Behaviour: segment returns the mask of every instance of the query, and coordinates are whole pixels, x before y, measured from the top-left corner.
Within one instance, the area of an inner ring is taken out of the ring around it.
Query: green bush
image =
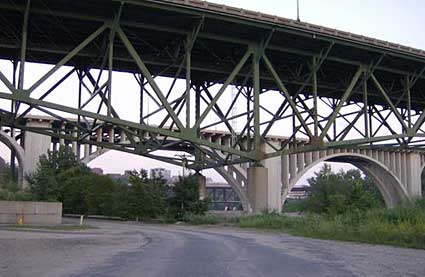
[[[176,219],[181,220],[183,219],[186,213],[197,215],[203,215],[208,209],[208,200],[200,200],[199,187],[198,188],[197,178],[194,174],[184,178],[181,177],[174,187],[173,192],[173,196],[169,200],[169,208],[168,212],[172,214]]]
[[[160,178],[148,179],[146,171],[133,171],[129,179],[130,185],[118,183],[107,176],[100,176],[92,173],[88,167],[78,162],[70,147],[60,147],[59,151],[49,151],[47,155],[41,156],[36,172],[28,177],[31,192],[34,198],[41,201],[58,201],[63,202],[63,209],[64,213],[118,216],[128,219],[137,219],[141,220],[159,218],[169,221],[180,220],[187,214],[199,215],[207,211],[208,201],[200,201],[199,196],[199,190],[196,177],[192,176],[180,179],[170,194],[165,185],[165,180]],[[0,191],[0,197],[11,198],[9,194]]]
[[[298,212],[302,212],[306,210],[306,201],[305,199],[301,199],[299,200],[286,200],[285,204],[283,206],[283,212],[293,213]]]
[[[362,178],[359,170],[350,170],[346,172],[333,173],[329,165],[325,164],[324,166],[316,176],[308,180],[310,187],[310,194],[305,203],[305,210],[312,212],[322,214],[324,213],[334,215],[346,213],[347,211],[360,210],[364,211],[383,206],[383,200],[375,185],[370,182],[370,180]]]
[[[17,180],[17,176],[13,176],[11,173],[10,167],[6,166],[8,167],[4,168],[2,173],[0,176],[0,200],[13,201],[33,201],[34,199],[33,195],[28,191],[27,190],[23,190],[18,187]]]
[[[123,198],[125,199],[125,207],[122,207],[125,214],[124,217],[133,219],[138,218],[138,219],[157,218],[166,213],[166,192],[165,181],[160,178],[148,179],[146,171],[142,170],[139,172],[133,171],[129,180],[131,184]]]

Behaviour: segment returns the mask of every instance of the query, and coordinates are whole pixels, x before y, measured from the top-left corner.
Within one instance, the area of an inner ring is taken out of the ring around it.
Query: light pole
[[[299,0],[297,0],[297,21],[300,22],[299,9]]]
[[[186,177],[186,171],[190,172],[190,170],[188,168],[188,157],[190,157],[189,155],[181,154],[182,155],[176,154],[175,157],[177,157],[181,158],[182,162],[182,172],[183,178]]]

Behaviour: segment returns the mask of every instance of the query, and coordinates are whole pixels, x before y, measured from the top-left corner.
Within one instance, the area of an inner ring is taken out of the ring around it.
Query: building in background
[[[297,187],[294,187],[289,193],[286,199],[289,200],[299,200],[306,199],[308,196],[310,192],[310,186],[301,186]]]
[[[168,184],[172,179],[171,174],[171,170],[170,170],[163,168],[152,168],[150,171],[150,178],[162,178],[167,181]]]
[[[210,200],[209,209],[210,210],[222,211],[227,210],[229,211],[234,210],[242,210],[242,206],[239,198],[237,194],[229,184],[225,183],[211,182],[207,182],[206,186],[208,195],[208,199]]]

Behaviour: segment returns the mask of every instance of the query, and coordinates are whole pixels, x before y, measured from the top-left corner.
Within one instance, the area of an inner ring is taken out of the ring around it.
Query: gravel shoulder
[[[146,225],[130,223],[97,221],[90,221],[90,224],[100,228],[78,231],[15,231],[0,229],[0,276],[153,276],[377,276],[425,276],[425,251],[410,249],[343,242],[329,241],[296,237],[284,234],[276,234],[213,226],[209,227],[166,225]]]

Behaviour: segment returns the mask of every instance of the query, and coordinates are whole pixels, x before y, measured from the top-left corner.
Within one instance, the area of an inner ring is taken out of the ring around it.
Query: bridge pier
[[[248,196],[251,207],[251,212],[257,213],[264,211],[272,211],[281,212],[282,208],[281,191],[281,181],[280,158],[275,158],[264,161],[264,166],[257,165],[249,167],[247,171],[248,191]]]
[[[268,169],[260,165],[256,165],[248,168],[247,172],[247,176],[248,196],[251,207],[251,212],[257,213],[265,210],[269,210],[270,203],[269,198]]]
[[[199,173],[196,173],[195,176],[197,180],[199,190],[199,194],[200,200],[203,200],[207,198],[208,196],[207,190],[206,187],[206,177]]]
[[[31,132],[26,131],[24,141],[24,159],[23,168],[24,176],[31,174],[36,170],[38,165],[40,156],[47,153],[50,149],[51,143],[51,137]],[[28,120],[26,124],[27,127],[44,128],[51,128],[51,121]],[[22,183],[22,188],[27,188],[28,184],[25,177]]]
[[[408,193],[412,198],[419,197],[422,195],[422,186],[421,181],[422,183],[421,177],[422,171],[421,158],[420,154],[416,153],[408,153],[406,158],[406,162],[407,166],[406,165],[407,185],[407,189]]]

